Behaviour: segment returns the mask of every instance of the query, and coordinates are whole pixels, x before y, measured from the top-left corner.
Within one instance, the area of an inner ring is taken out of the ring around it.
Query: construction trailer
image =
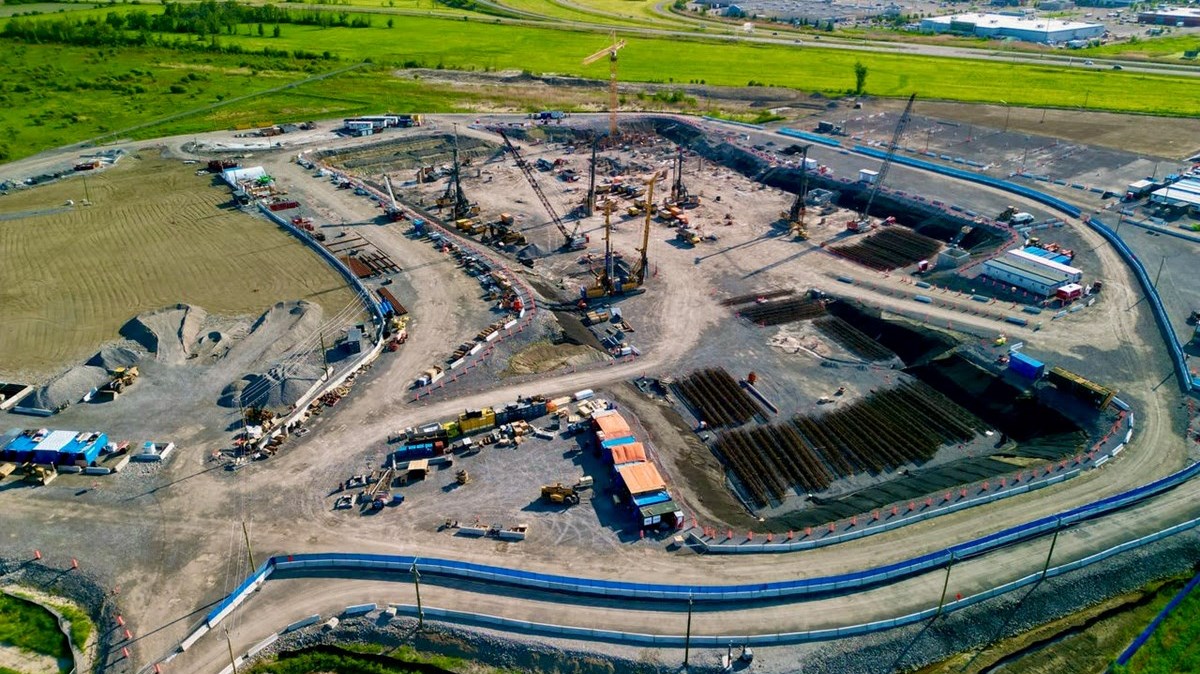
[[[1046,368],[1045,364],[1026,355],[1018,351],[1011,351],[1009,355],[1008,369],[1021,377],[1035,381],[1040,379],[1045,375]]]

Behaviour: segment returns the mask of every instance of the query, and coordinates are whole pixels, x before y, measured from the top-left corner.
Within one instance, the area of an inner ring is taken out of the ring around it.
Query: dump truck
[[[548,485],[542,486],[541,491],[542,498],[554,504],[573,505],[580,503],[580,498],[576,490],[572,487],[565,486],[561,483],[556,483],[553,485]]]

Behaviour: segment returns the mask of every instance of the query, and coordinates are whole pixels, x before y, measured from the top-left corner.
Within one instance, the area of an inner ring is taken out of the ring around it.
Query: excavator
[[[491,129],[500,135],[506,146],[513,156],[518,167],[522,172],[554,224],[564,238],[564,248],[569,251],[586,250],[588,240],[586,236],[579,233],[578,222],[573,231],[568,229],[546,196],[531,169],[528,162],[510,140],[502,128],[495,127]]]

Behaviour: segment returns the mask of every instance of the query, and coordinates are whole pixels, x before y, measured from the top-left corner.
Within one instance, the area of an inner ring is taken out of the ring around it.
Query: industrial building
[[[1030,292],[1043,297],[1054,295],[1058,289],[1069,284],[1078,283],[1082,278],[1082,271],[1052,258],[1028,252],[1023,249],[1013,249],[1000,256],[987,261],[983,265],[984,274],[995,280]]]
[[[42,428],[21,431],[0,449],[0,460],[41,465],[91,465],[99,456],[102,450],[108,443],[106,434],[95,432],[81,432],[65,430],[51,430]]]
[[[1137,19],[1139,23],[1183,27],[1191,27],[1200,26],[1200,8],[1194,7],[1185,7],[1181,8],[1170,8],[1139,12]]]
[[[1194,212],[1200,212],[1200,180],[1187,178],[1156,190],[1150,193],[1150,201],[1156,203],[1175,208],[1190,209]]]
[[[1106,30],[1102,24],[1071,22],[1041,18],[1030,18],[998,14],[963,13],[954,15],[926,18],[921,21],[920,28],[921,32],[940,33],[955,33],[994,38],[1010,38],[1024,41],[1049,44],[1063,43],[1072,40],[1084,40],[1101,37]]]

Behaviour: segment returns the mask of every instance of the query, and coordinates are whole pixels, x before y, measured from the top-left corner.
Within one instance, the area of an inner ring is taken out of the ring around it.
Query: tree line
[[[235,35],[238,26],[244,24],[258,24],[258,35],[265,36],[264,24],[273,24],[272,36],[281,37],[280,24],[313,25],[323,27],[365,28],[371,26],[370,17],[352,16],[349,12],[307,11],[290,11],[270,5],[255,6],[245,5],[232,1],[204,0],[198,3],[164,3],[163,12],[154,14],[141,10],[124,13],[110,12],[102,19],[91,17],[84,19],[31,19],[18,17],[11,19],[0,33],[3,37],[33,43],[55,43],[88,46],[156,45],[172,46],[157,34],[170,33],[211,37],[210,46],[226,52],[243,53],[239,45],[222,45],[214,38],[222,34]],[[258,50],[244,50],[252,54]]]

